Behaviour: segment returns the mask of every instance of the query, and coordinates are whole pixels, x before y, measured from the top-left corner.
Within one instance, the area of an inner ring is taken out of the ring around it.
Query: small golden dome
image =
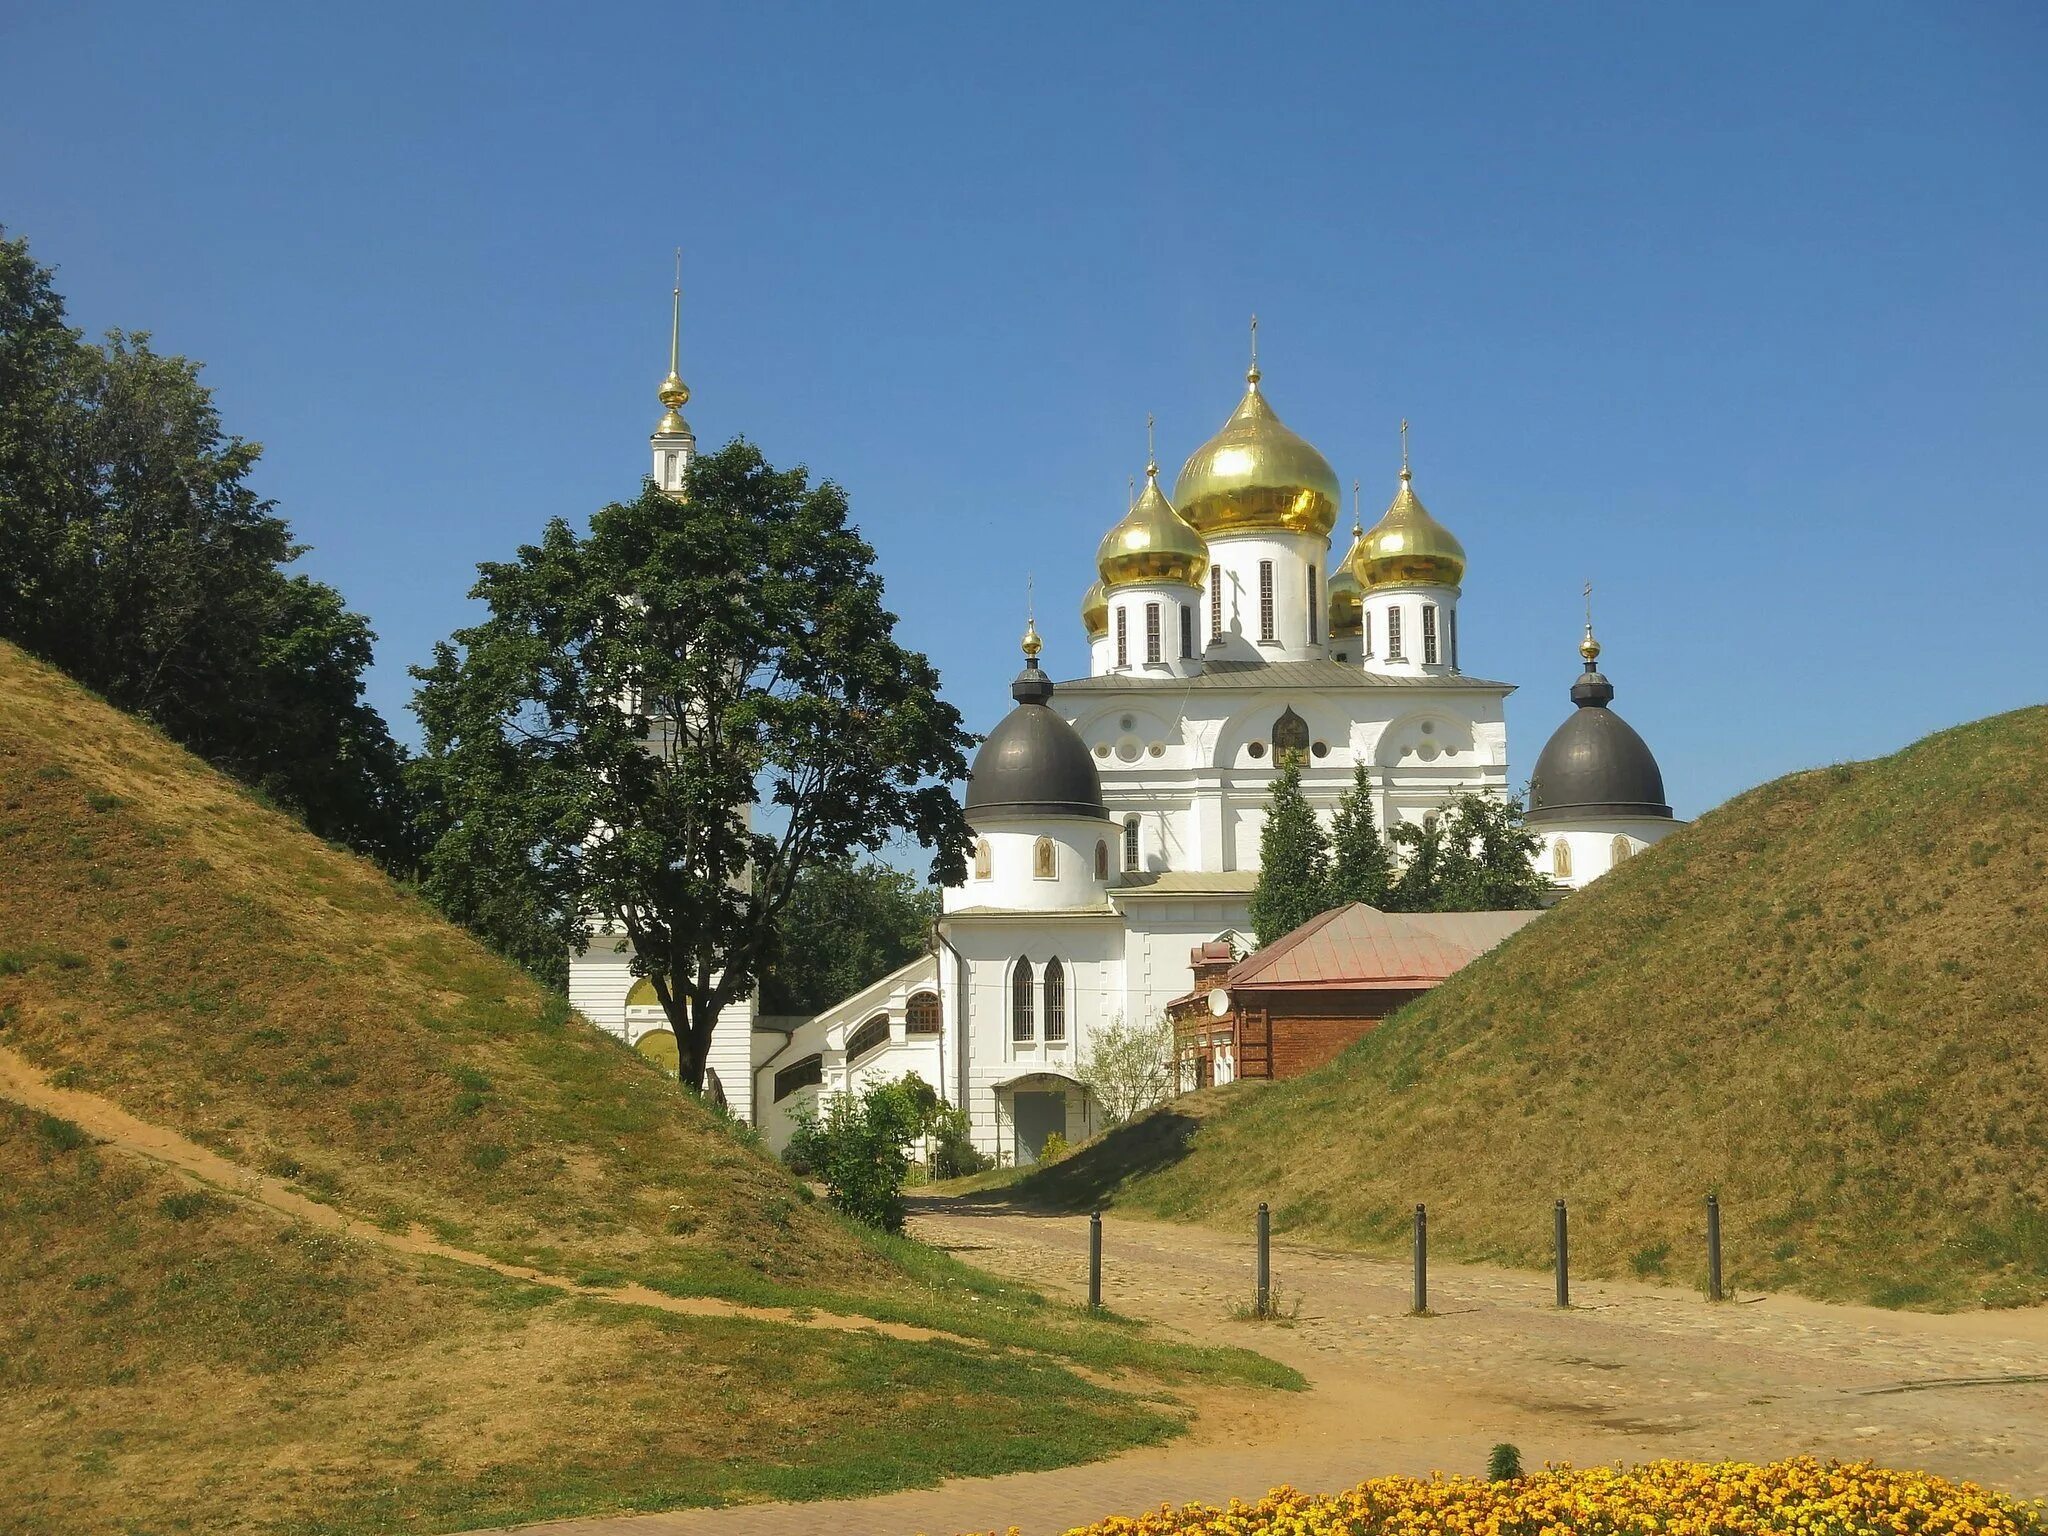
[[[1106,636],[1109,628],[1109,605],[1105,585],[1099,580],[1090,585],[1082,600],[1081,615],[1087,637],[1092,640]]]
[[[1363,546],[1362,529],[1354,522],[1352,543],[1335,572],[1326,579],[1326,596],[1329,633],[1332,638],[1361,635],[1363,626],[1362,588],[1353,566]]]
[[[1035,619],[1027,619],[1027,627],[1021,639],[1021,648],[1028,661],[1034,665],[1042,650],[1042,640],[1035,626]]]
[[[1366,590],[1401,585],[1460,586],[1467,559],[1460,541],[1431,516],[1412,490],[1410,470],[1402,468],[1400,489],[1386,512],[1351,557],[1351,569]]]
[[[1595,663],[1601,653],[1602,647],[1595,637],[1589,620],[1585,628],[1584,636],[1578,649],[1584,661],[1590,666]]]
[[[1210,561],[1206,542],[1170,504],[1157,484],[1157,463],[1147,465],[1147,484],[1134,506],[1105,536],[1098,550],[1098,569],[1105,589],[1143,582],[1166,582],[1199,587],[1207,576]]]
[[[663,404],[673,410],[678,410],[690,400],[690,390],[675,371],[671,371],[659,387],[658,397]]]
[[[1229,533],[1267,531],[1328,535],[1335,523],[1341,497],[1336,475],[1324,456],[1281,422],[1258,388],[1261,374],[1255,364],[1247,375],[1247,393],[1220,431],[1186,460],[1176,483],[1174,500],[1186,520],[1206,538]]]

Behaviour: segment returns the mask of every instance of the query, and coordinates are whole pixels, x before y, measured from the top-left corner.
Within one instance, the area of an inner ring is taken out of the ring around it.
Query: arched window
[[[814,1054],[778,1071],[773,1081],[773,1097],[778,1102],[804,1087],[819,1085],[822,1081],[822,1056]]]
[[[1177,604],[1179,619],[1180,641],[1180,654],[1183,659],[1193,658],[1194,653],[1194,610],[1186,604]]]
[[[929,991],[919,991],[909,997],[906,1008],[906,1032],[913,1035],[938,1034],[942,1029],[942,1013],[940,1000],[937,994]]]
[[[1035,841],[1033,847],[1033,875],[1035,879],[1049,880],[1056,878],[1056,854],[1053,839],[1041,835]]]
[[[1099,840],[1096,846],[1095,859],[1095,878],[1099,881],[1106,881],[1109,876],[1109,852],[1106,840]]]
[[[1459,662],[1456,609],[1452,608],[1446,616],[1449,666],[1454,672],[1458,670]]]
[[[1374,624],[1371,610],[1364,610],[1361,615],[1361,658],[1369,660],[1374,657],[1373,642]]]
[[[1146,659],[1148,664],[1156,665],[1162,662],[1162,628],[1161,605],[1154,601],[1146,604]]]
[[[1116,662],[1117,667],[1122,668],[1128,666],[1128,607],[1120,602],[1115,609],[1115,628]]]
[[[991,878],[992,858],[990,846],[986,839],[977,839],[974,854],[974,879],[985,880]]]
[[[1398,605],[1387,609],[1387,659],[1391,661],[1401,661],[1405,659],[1403,655],[1402,612]]]
[[[653,979],[646,977],[636,978],[627,996],[625,1004],[626,1008],[655,1008],[660,1006]]]
[[[1275,636],[1274,577],[1274,561],[1262,559],[1259,563],[1260,639],[1265,642],[1273,641]]]
[[[887,1013],[880,1013],[860,1025],[846,1041],[846,1058],[849,1065],[889,1042],[890,1034],[889,1019]]]
[[[1044,1038],[1049,1043],[1064,1042],[1066,1034],[1065,977],[1061,963],[1056,957],[1048,960],[1044,973]]]
[[[1272,743],[1276,761],[1286,752],[1305,752],[1309,746],[1309,734],[1307,722],[1288,706],[1272,726]]]
[[[1319,642],[1319,568],[1311,564],[1307,572],[1307,638],[1310,646]]]
[[[634,1042],[634,1048],[638,1053],[655,1061],[668,1076],[679,1076],[679,1050],[676,1037],[670,1030],[658,1029],[647,1032]]]
[[[1223,578],[1221,565],[1212,565],[1210,573],[1209,600],[1210,612],[1209,616],[1210,636],[1212,641],[1223,633]]]
[[[1631,857],[1635,851],[1634,847],[1630,839],[1624,835],[1616,835],[1612,842],[1612,863],[1617,864]]]
[[[1552,849],[1552,873],[1559,879],[1569,878],[1572,873],[1572,862],[1570,845],[1566,839],[1560,837],[1554,843]]]
[[[1126,872],[1137,872],[1140,867],[1140,843],[1139,818],[1134,815],[1126,817],[1123,828],[1123,867]]]
[[[1032,965],[1027,958],[1020,957],[1016,963],[1011,984],[1011,1022],[1013,1043],[1030,1043],[1035,1037]]]
[[[1424,604],[1422,608],[1422,627],[1423,663],[1432,665],[1437,664],[1439,659],[1438,610],[1436,604]]]

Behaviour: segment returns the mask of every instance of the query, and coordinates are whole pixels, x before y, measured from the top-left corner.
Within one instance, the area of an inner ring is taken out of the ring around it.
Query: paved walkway
[[[1527,1462],[1641,1460],[1661,1456],[1771,1458],[1802,1452],[1920,1466],[2034,1497],[2048,1492],[2048,1310],[1927,1316],[1772,1297],[1710,1307],[1690,1293],[1621,1282],[1577,1284],[1570,1313],[1552,1309],[1548,1276],[1467,1266],[1433,1265],[1431,1318],[1407,1317],[1407,1264],[1276,1242],[1273,1270],[1284,1308],[1300,1307],[1290,1327],[1233,1321],[1230,1310],[1249,1292],[1250,1242],[1207,1230],[1110,1216],[1105,1223],[1107,1303],[1207,1342],[1242,1342],[1299,1367],[1314,1384],[1310,1393],[1192,1393],[1201,1416],[1188,1438],[1086,1467],[971,1481],[864,1500],[581,1519],[522,1528],[552,1536],[906,1536],[1017,1528],[1033,1536],[1167,1502],[1253,1497],[1277,1483],[1332,1489],[1380,1472],[1480,1471],[1494,1442],[1515,1441]],[[992,1200],[925,1201],[913,1229],[975,1264],[1079,1299],[1085,1280],[1086,1219],[1035,1215]]]

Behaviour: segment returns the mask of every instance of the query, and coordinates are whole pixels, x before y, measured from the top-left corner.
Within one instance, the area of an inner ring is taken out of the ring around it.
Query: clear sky
[[[671,248],[685,247],[684,372],[702,445],[742,434],[847,486],[910,642],[928,651],[975,729],[1001,716],[1032,572],[1057,675],[1086,670],[1076,605],[1157,412],[1167,475],[1234,407],[1255,309],[1269,399],[1381,511],[1396,487],[1398,420],[1411,419],[1417,491],[1470,552],[1460,636],[1468,670],[1507,681],[1514,784],[1563,713],[1587,579],[1621,711],[1653,744],[1682,816],[1785,770],[1885,751],[1933,729],[2048,695],[2048,85],[2048,8],[2041,5],[949,6],[108,5],[0,2],[0,219],[57,272],[77,324],[152,329],[160,346],[203,359],[230,429],[266,445],[256,482],[314,548],[305,567],[336,584],[381,634],[373,699],[411,737],[407,667],[466,618],[475,563],[637,489],[666,357]]]

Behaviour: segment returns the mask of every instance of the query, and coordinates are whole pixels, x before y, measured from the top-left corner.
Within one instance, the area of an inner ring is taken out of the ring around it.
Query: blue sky
[[[1075,607],[1156,411],[1168,474],[1233,408],[1256,309],[1269,398],[1381,510],[1395,488],[1398,420],[1411,419],[1417,491],[1470,551],[1460,635],[1468,669],[1522,685],[1508,706],[1515,783],[1564,711],[1586,579],[1623,712],[1650,740],[1685,816],[1784,770],[1889,750],[1932,728],[2042,699],[2048,632],[2042,453],[2048,431],[2048,10],[2036,4],[1639,6],[161,7],[16,1],[0,9],[0,219],[55,267],[77,324],[152,329],[160,346],[203,359],[230,429],[266,445],[257,480],[313,548],[305,567],[338,585],[381,634],[374,700],[409,736],[407,667],[465,619],[475,563],[636,488],[665,361],[670,248],[685,247],[684,370],[702,443],[744,435],[847,486],[904,624],[977,730],[1001,716],[1031,572],[1056,673],[1086,669]]]

